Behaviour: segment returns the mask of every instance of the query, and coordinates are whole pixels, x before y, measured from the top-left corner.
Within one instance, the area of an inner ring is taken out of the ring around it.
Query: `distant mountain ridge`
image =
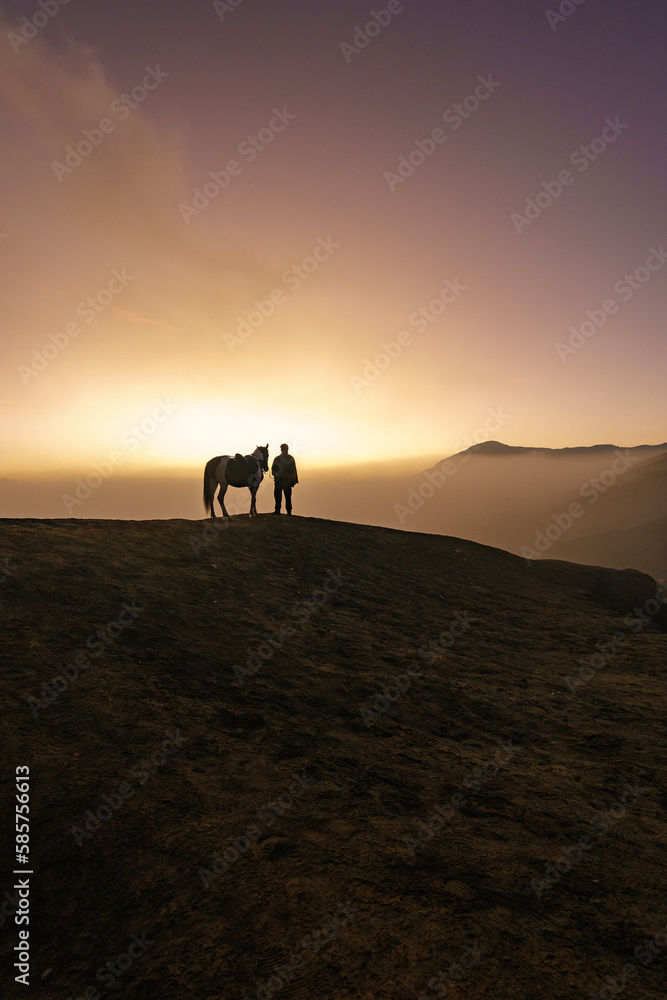
[[[551,458],[591,457],[617,451],[657,453],[661,451],[667,450],[667,443],[655,445],[644,445],[627,447],[611,444],[599,444],[591,446],[579,446],[556,449],[534,446],[511,446],[495,440],[489,440],[472,446],[465,450],[454,454],[449,458],[454,459],[467,454],[492,457],[504,457],[526,455],[541,456]]]
[[[506,445],[493,439],[473,446],[441,462],[412,480],[412,493],[407,493],[410,514],[400,507],[405,528],[468,538],[533,558],[559,558],[623,569],[630,565],[659,579],[667,579],[667,443],[626,448],[609,444],[558,449]]]

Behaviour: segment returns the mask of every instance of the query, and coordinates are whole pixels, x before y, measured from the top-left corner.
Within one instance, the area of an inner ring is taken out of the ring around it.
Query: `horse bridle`
[[[254,455],[247,456],[251,459],[257,461],[259,468],[271,478],[272,478],[269,468],[268,461],[268,449],[258,446],[258,450],[260,450],[262,457],[261,459]],[[264,452],[266,449],[266,456],[264,456]],[[267,468],[263,468],[265,464]]]

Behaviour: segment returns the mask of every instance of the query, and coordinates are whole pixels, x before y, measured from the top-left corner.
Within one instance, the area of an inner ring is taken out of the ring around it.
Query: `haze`
[[[404,479],[484,440],[556,448],[613,443],[624,449],[664,441],[664,108],[657,82],[664,75],[665,8],[589,0],[564,17],[531,5],[395,3],[372,10],[360,3],[275,5],[264,0],[228,4],[124,3],[70,4],[39,16],[13,1],[2,4],[2,340],[1,509],[4,516],[200,517],[201,471],[211,456],[289,442],[302,472],[296,512],[394,525]],[[534,528],[511,530],[524,479],[496,490],[489,464],[476,492],[456,507],[454,485],[447,517],[425,512],[409,526],[516,543]],[[531,512],[544,505],[547,517],[570,487],[531,468]],[[97,483],[84,504],[66,507],[78,480]]]

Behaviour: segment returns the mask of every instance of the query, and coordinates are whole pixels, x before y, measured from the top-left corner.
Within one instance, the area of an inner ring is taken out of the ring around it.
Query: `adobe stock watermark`
[[[117,790],[102,795],[100,804],[94,810],[88,809],[85,814],[80,826],[73,826],[71,832],[78,846],[83,846],[84,840],[89,839],[116,815],[128,799],[134,796],[137,790],[136,786],[130,782],[123,782],[117,786]],[[173,732],[165,732],[166,738],[158,749],[129,768],[129,774],[138,780],[139,787],[143,787],[153,774],[165,766],[170,756],[178,752],[187,739],[177,730]]]
[[[426,987],[432,994],[422,993],[417,1000],[433,1000],[433,995],[439,998],[446,996],[450,988],[456,986],[481,959],[485,955],[490,954],[487,950],[479,947],[479,943],[475,941],[472,945],[467,945],[458,960],[450,965],[446,971],[440,971],[427,982]]]
[[[234,664],[232,669],[239,686],[243,686],[247,679],[255,675],[285,642],[296,633],[296,626],[286,617],[277,630],[265,636],[264,641],[259,644],[254,651],[249,651],[246,658],[246,665]],[[320,610],[340,589],[350,578],[348,574],[343,572],[341,566],[335,572],[328,568],[321,588],[314,589],[309,599],[301,600],[294,604],[289,613],[298,625],[305,625],[313,614]]]
[[[5,557],[0,560],[0,585],[7,581],[10,577],[14,575],[17,569],[16,564],[12,562],[11,557]]]
[[[417,829],[416,836],[404,835],[403,840],[408,851],[412,856],[427,843],[431,841],[460,811],[468,806],[471,801],[461,793],[457,792],[451,795],[448,804],[438,806],[426,821],[416,820]],[[523,748],[512,745],[512,739],[497,741],[499,748],[493,759],[475,768],[462,779],[462,785],[470,790],[474,796],[490,781],[494,778],[500,769],[514,758]]]
[[[282,287],[275,287],[265,298],[252,300],[253,309],[246,316],[238,316],[235,333],[223,333],[223,339],[230,353],[245,342],[274,314],[275,310],[288,301],[288,296]],[[326,239],[319,236],[312,251],[298,263],[285,270],[281,277],[281,282],[289,292],[295,292],[327,261],[341,245],[329,235]]]
[[[538,900],[567,874],[582,860],[584,853],[592,850],[625,815],[648,790],[642,789],[636,784],[632,786],[626,784],[624,793],[618,802],[613,803],[608,809],[596,811],[588,822],[598,836],[596,840],[588,834],[575,835],[576,843],[563,848],[554,864],[545,864],[544,877],[540,879],[535,878],[531,879],[531,886]]]
[[[219,540],[221,532],[227,530],[234,522],[229,518],[209,518],[205,519],[201,530],[198,536],[190,535],[188,541],[193,552],[196,556],[203,550],[209,547]],[[226,498],[225,506],[231,516],[237,515],[245,513],[237,501],[231,501]]]
[[[449,137],[447,131],[441,127],[435,127],[425,139],[416,139],[413,149],[408,153],[400,156],[395,171],[385,171],[383,175],[390,191],[394,193],[399,185],[404,184],[436,151]],[[478,83],[474,90],[459,103],[454,104],[443,112],[441,117],[450,126],[452,132],[456,131],[503,85],[490,74],[486,76],[478,76]]]
[[[209,171],[208,178],[201,187],[193,188],[191,203],[180,203],[178,209],[185,224],[189,225],[193,217],[197,217],[203,211],[225,190],[229,188],[232,178],[239,176],[243,170],[243,164],[235,159],[229,159],[221,171]],[[284,105],[282,109],[274,108],[272,117],[265,127],[261,128],[257,134],[247,136],[237,147],[237,154],[245,159],[245,163],[250,163],[273,142],[277,135],[284,131],[292,121],[296,120],[296,115],[289,112]]]
[[[544,12],[552,31],[556,30],[558,24],[566,22],[587,0],[562,0],[557,11],[549,9]]]
[[[359,54],[370,45],[371,41],[375,38],[391,23],[394,18],[405,10],[404,4],[399,0],[389,0],[386,7],[380,10],[370,10],[369,19],[363,26],[355,25],[354,34],[352,42],[340,42],[339,47],[346,62],[350,64],[354,56]],[[408,0],[411,4],[412,0]]]
[[[18,890],[11,895],[7,890],[3,895],[3,899],[0,905],[0,930],[4,926],[8,918],[13,925],[14,922],[13,917],[18,912],[19,900]]]
[[[536,531],[532,547],[525,545],[521,547],[520,553],[529,564],[544,555],[572,527],[576,520],[584,516],[586,509],[577,501],[573,501],[564,511],[552,513],[550,522],[544,528]],[[642,459],[629,453],[627,448],[624,453],[617,449],[615,458],[609,467],[596,476],[592,477],[583,483],[579,491],[580,496],[587,499],[589,506],[595,504],[618,480],[626,471]]]
[[[150,947],[156,943],[145,935],[132,934],[125,951],[117,955],[98,969],[94,978],[108,989],[112,989],[138,959],[142,957]],[[96,986],[90,984],[76,1000],[102,1000],[103,995]]]
[[[567,343],[557,342],[553,345],[559,357],[563,363],[579,349],[605,325],[610,317],[618,312],[620,307],[617,300],[610,297],[601,304],[600,308],[585,311],[586,318],[579,327],[572,325],[568,328],[571,334]],[[667,252],[661,243],[660,248],[651,247],[644,262],[614,283],[613,290],[623,303],[627,302],[650,281],[654,274],[662,269],[667,260]]]
[[[92,496],[94,490],[98,489],[126,460],[129,454],[134,452],[158,430],[159,426],[165,422],[181,406],[168,400],[157,400],[151,414],[124,431],[121,436],[121,444],[126,448],[124,452],[117,449],[109,453],[106,457],[94,463],[93,470],[85,477],[77,477],[73,494],[63,493],[60,498],[69,517],[74,508],[79,506]]]
[[[33,348],[31,354],[32,364],[16,366],[24,386],[28,384],[30,380],[46,369],[51,362],[68,347],[72,340],[82,333],[82,325],[75,320],[70,320],[60,331],[48,334],[48,340],[39,348]],[[111,304],[115,297],[121,294],[132,281],[136,280],[135,276],[127,273],[125,266],[119,271],[115,268],[111,273],[111,278],[105,287],[80,302],[75,309],[75,315],[86,325],[91,324]]]
[[[576,694],[578,689],[595,677],[597,673],[611,662],[620,648],[627,645],[629,635],[618,629],[606,642],[596,642],[595,647],[598,652],[577,661],[580,668],[577,676],[568,675],[563,678],[571,694]],[[659,580],[655,596],[646,600],[641,606],[635,606],[630,613],[623,618],[623,625],[634,634],[641,632],[650,621],[667,607],[667,586],[664,580]]]
[[[239,7],[240,7],[245,0],[214,0],[212,5],[220,21],[224,21],[226,15],[233,12]]]
[[[68,145],[65,150],[64,162],[53,160],[51,166],[59,182],[63,181],[65,176],[70,174],[102,144],[106,136],[116,131],[117,123],[110,116],[104,116],[94,128],[82,130],[82,138],[75,145]],[[170,74],[164,71],[157,65],[154,69],[147,66],[145,75],[141,83],[133,87],[129,94],[123,93],[110,104],[109,112],[122,122],[146,99],[149,93],[155,90]]]
[[[419,655],[426,659],[428,665],[433,666],[457,640],[469,630],[479,619],[471,618],[468,611],[460,612],[456,611],[452,625],[447,629],[443,630],[437,637],[426,642],[419,650]]]
[[[143,610],[134,600],[130,603],[124,603],[118,616],[101,629],[97,629],[88,636],[85,642],[86,647],[92,653],[80,653],[75,656],[71,663],[62,668],[60,673],[55,675],[49,683],[43,685],[40,694],[42,701],[35,697],[28,697],[28,704],[35,718],[58,699],[60,695],[80,676],[81,672],[92,666],[91,656],[100,657],[108,647],[112,645],[127,628],[132,627]]]
[[[23,47],[36,37],[43,28],[47,26],[52,19],[56,17],[62,7],[68,5],[71,0],[39,0],[37,8],[30,18],[24,16],[19,22],[22,26],[19,32],[8,32],[7,37],[14,52],[19,53]]]
[[[589,1000],[612,1000],[620,994],[629,983],[633,981],[642,970],[637,968],[633,963],[626,963],[622,968],[620,973],[616,976],[609,975],[605,976],[606,985],[597,992],[589,994]],[[667,946],[667,925],[636,946],[633,951],[633,957],[644,967],[648,967]]]
[[[329,920],[324,922],[322,926],[305,935],[301,941],[299,948],[292,953],[284,964],[273,966],[273,974],[265,981],[256,982],[254,997],[245,996],[242,1000],[270,1000],[290,983],[296,973],[302,970],[307,959],[312,955],[317,955],[323,947],[327,947],[339,933],[353,918],[360,911],[349,901],[339,903],[338,908]]]
[[[543,214],[563,193],[566,187],[571,187],[577,177],[568,169],[562,169],[555,180],[542,181],[541,188],[534,197],[526,199],[523,215],[519,213],[512,213],[510,218],[516,232],[520,234]],[[586,172],[593,162],[597,161],[629,126],[620,121],[620,116],[613,118],[606,118],[600,136],[594,138],[586,145],[579,146],[570,154],[569,163],[576,168],[580,174]]]
[[[424,479],[420,485],[409,489],[405,504],[397,503],[393,505],[393,511],[402,526],[408,517],[412,516],[445,485],[448,480],[458,472],[459,467],[453,458],[447,458],[432,469],[428,470],[424,473]],[[472,437],[473,443],[472,447],[490,439],[490,434],[497,433],[507,420],[511,419],[510,415],[503,412],[502,406],[495,410],[491,408],[483,425],[475,429]],[[457,456],[461,463],[467,462],[471,456],[469,452],[463,455]],[[470,436],[465,438],[470,441]]]
[[[472,457],[477,447],[484,442],[491,440],[491,435],[497,433],[512,416],[503,412],[502,405],[498,409],[488,408],[487,412],[488,416],[483,423],[461,439],[455,442],[453,446],[455,455],[459,457],[462,464],[467,463]]]
[[[382,691],[376,690],[370,702],[359,706],[358,710],[367,728],[372,726],[379,717],[386,712],[411,688],[413,681],[418,681],[424,678],[424,670],[415,659],[404,673],[390,677],[390,682]],[[465,610],[463,613],[456,612],[454,622],[436,638],[430,640],[419,648],[417,655],[426,659],[428,665],[434,665],[437,661],[478,619],[472,619]]]
[[[296,801],[315,783],[315,779],[307,776],[305,769],[301,774],[293,772],[292,780],[286,792],[282,792],[276,799],[265,804],[257,809],[256,814],[261,822],[262,827],[255,824],[245,827],[243,834],[229,836],[227,840],[228,844],[221,853],[217,852],[213,854],[213,862],[209,868],[199,868],[198,874],[205,888],[228,872],[231,865],[235,863],[252,845],[258,841],[265,831],[273,827],[278,819],[292,809]]]
[[[412,331],[406,329],[399,333],[395,341],[383,342],[379,346],[383,349],[372,359],[366,358],[361,375],[354,374],[350,375],[350,381],[357,395],[370,385],[414,342]],[[427,304],[410,314],[407,323],[418,333],[423,333],[445,312],[446,308],[454,303],[469,287],[457,279],[446,279],[438,295]]]
[[[424,670],[416,662],[406,668],[405,673],[392,676],[389,684],[384,687],[382,691],[376,690],[372,699],[366,704],[359,706],[358,710],[367,728],[371,727],[378,718],[387,711],[411,688],[413,681],[420,680],[424,677]]]

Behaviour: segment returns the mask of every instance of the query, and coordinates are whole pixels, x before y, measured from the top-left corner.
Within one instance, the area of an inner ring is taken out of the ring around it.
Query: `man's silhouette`
[[[292,512],[292,503],[291,496],[293,486],[298,483],[297,470],[295,460],[289,453],[288,444],[281,444],[281,455],[276,456],[272,464],[271,471],[274,478],[274,491],[275,507],[274,514],[281,514],[282,495],[284,492],[286,512],[290,516]]]

